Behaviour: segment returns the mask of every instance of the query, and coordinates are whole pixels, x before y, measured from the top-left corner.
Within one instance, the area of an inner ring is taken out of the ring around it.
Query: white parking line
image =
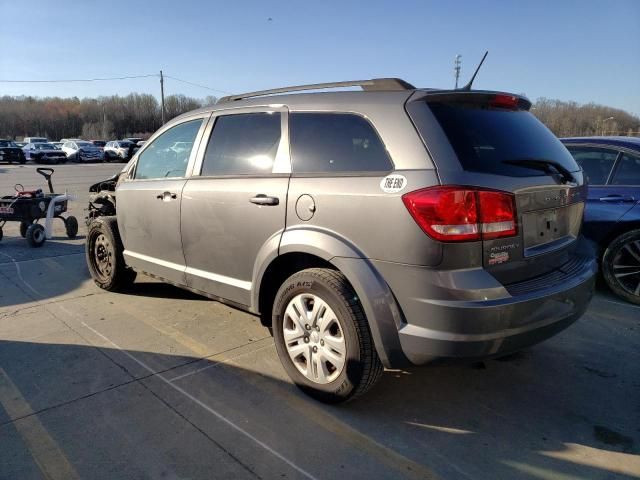
[[[270,344],[260,347],[254,350],[237,355],[229,358],[223,361],[212,363],[204,367],[179,375],[168,380],[170,382],[174,382],[178,380],[191,376],[209,369],[221,366],[232,362],[237,359],[257,352],[275,346],[271,342]]]
[[[313,480],[317,480],[314,476],[291,461],[265,443],[260,440],[245,430],[211,407],[189,393],[166,378],[161,374],[155,373],[155,371],[133,355],[128,352],[107,337],[82,321],[82,325],[97,335],[127,356],[149,372],[160,379],[166,384],[192,401],[234,429],[248,438],[307,478]]]
[[[29,283],[24,279],[22,275],[20,266],[18,261],[17,261],[10,255],[0,252],[0,254],[10,259],[14,266],[15,266],[18,277],[23,284],[27,287],[38,297],[43,297],[43,295]]]

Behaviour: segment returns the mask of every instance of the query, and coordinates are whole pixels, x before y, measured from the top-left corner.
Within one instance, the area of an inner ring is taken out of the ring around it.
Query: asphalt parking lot
[[[525,479],[640,478],[640,308],[620,301],[601,288],[584,317],[571,328],[541,345],[501,361],[385,372],[382,381],[362,399],[340,407],[325,406],[307,398],[290,383],[278,361],[271,337],[255,317],[140,275],[129,295],[101,292],[89,279],[84,258],[84,211],[88,186],[117,172],[123,164],[57,166],[53,184],[80,197],[70,208],[81,224],[79,238],[67,241],[61,221],[56,227],[56,237],[39,249],[31,249],[19,235],[17,224],[5,226],[0,248],[0,478],[100,479],[127,478],[319,478]],[[14,182],[30,187],[45,184],[33,166],[0,166],[0,195],[12,192]]]

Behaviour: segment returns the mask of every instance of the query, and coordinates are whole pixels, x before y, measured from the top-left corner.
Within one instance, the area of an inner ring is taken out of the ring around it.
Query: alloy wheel
[[[612,262],[613,270],[613,274],[620,287],[631,295],[640,296],[640,240],[631,240],[623,245],[616,253]]]

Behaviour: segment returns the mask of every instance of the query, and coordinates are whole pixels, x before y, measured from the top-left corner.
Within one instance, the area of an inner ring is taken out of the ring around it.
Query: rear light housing
[[[414,191],[403,195],[402,199],[409,212],[423,231],[436,240],[444,242],[458,242],[487,240],[515,236],[517,232],[517,215],[515,203],[515,197],[512,193],[464,186],[437,186]]]
[[[517,96],[505,94],[496,94],[490,101],[490,106],[494,107],[512,110],[517,110],[519,107],[519,99]]]

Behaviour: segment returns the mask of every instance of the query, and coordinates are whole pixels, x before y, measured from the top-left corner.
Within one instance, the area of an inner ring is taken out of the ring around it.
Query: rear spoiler
[[[481,106],[485,105],[491,107],[512,110],[529,110],[531,107],[531,101],[524,96],[510,93],[494,91],[474,91],[452,90],[419,90],[407,100],[408,102],[419,101],[425,101],[429,103],[452,103],[465,104],[469,106],[477,105]]]

